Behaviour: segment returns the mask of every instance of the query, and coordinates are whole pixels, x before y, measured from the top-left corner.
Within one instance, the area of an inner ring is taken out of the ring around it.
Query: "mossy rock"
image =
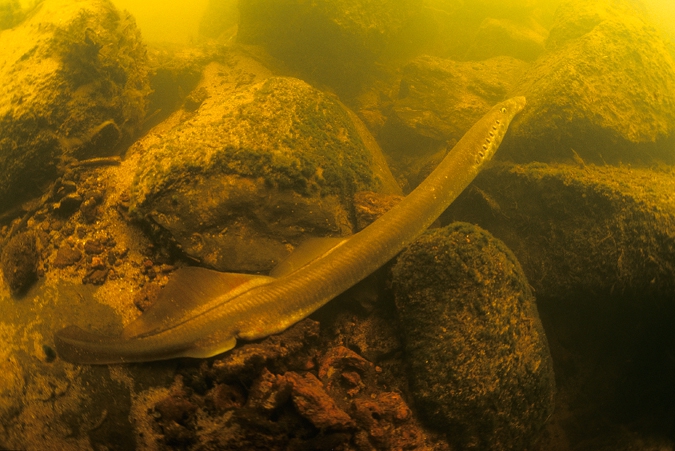
[[[131,191],[133,213],[190,255],[213,267],[224,270],[267,271],[307,236],[340,236],[352,233],[353,227],[351,204],[354,193],[367,190],[397,192],[398,188],[377,148],[367,147],[362,136],[365,129],[339,102],[296,78],[272,77],[231,92],[225,89],[228,69],[215,63],[206,69],[203,81],[197,88],[200,101],[175,115],[159,127],[159,134],[151,134],[136,145],[144,148]]]
[[[32,232],[23,232],[11,238],[2,249],[0,253],[0,268],[11,293],[15,295],[21,295],[37,280],[37,276],[39,260],[38,245],[36,235]]]
[[[300,71],[308,78],[330,86],[342,94],[355,93],[375,68],[374,63],[393,39],[398,36],[421,9],[423,2],[419,0],[381,0],[365,2],[354,0],[340,0],[313,2],[297,0],[241,0],[239,4],[240,20],[237,38],[241,43],[262,45],[273,55]]]
[[[431,56],[419,56],[403,66],[396,98],[385,113],[388,117],[378,136],[385,151],[399,171],[404,174],[412,186],[419,184],[443,158],[447,150],[448,142],[452,145],[461,139],[465,132],[495,104],[504,100],[528,67],[527,63],[511,57],[497,57],[484,61],[459,62]]]
[[[475,180],[474,187],[461,195],[445,214],[444,221],[461,219],[477,223],[505,242],[517,256],[538,296],[563,300],[592,293],[599,297],[621,292],[625,296],[670,296],[675,290],[675,201],[671,195],[675,190],[675,180],[672,168],[653,169],[605,166],[530,163],[526,165],[502,164],[484,171]]]
[[[660,420],[673,416],[675,365],[673,359],[675,311],[675,197],[675,172],[671,167],[647,168],[529,163],[525,165],[501,164],[483,171],[442,217],[442,223],[460,220],[478,224],[506,243],[519,260],[537,296],[538,306],[551,346],[560,396],[552,419],[550,440],[556,442],[558,437],[569,437],[585,449],[624,449],[626,430],[647,444],[652,437],[667,437],[671,425]],[[650,424],[648,431],[640,428],[641,424]],[[554,449],[543,444],[540,449]]]
[[[533,61],[544,52],[544,43],[548,34],[547,30],[533,22],[524,24],[514,20],[487,18],[480,24],[475,37],[465,56],[469,60],[483,60],[499,56],[508,56],[525,61]]]
[[[108,0],[45,0],[25,15],[20,22],[0,33],[0,84],[3,88],[0,102],[0,212],[22,200],[40,193],[40,189],[55,177],[57,163],[66,157],[85,158],[111,154],[136,133],[145,114],[146,96],[149,91],[145,51],[133,18],[125,12],[119,12]]]
[[[576,154],[588,162],[599,163],[675,161],[675,63],[659,33],[629,2],[612,2],[605,0],[599,2],[569,1],[560,6],[546,46],[548,51],[538,59],[513,91],[527,98],[528,106],[510,125],[510,138],[503,143],[501,155],[520,163],[532,161],[570,161]]]
[[[464,223],[455,223],[443,228],[427,232],[406,249],[398,258],[393,270],[393,288],[403,331],[412,392],[421,415],[434,427],[446,433],[449,441],[459,450],[526,450],[538,436],[553,410],[555,389],[553,370],[547,340],[540,322],[534,297],[517,260],[505,245],[480,228]]]

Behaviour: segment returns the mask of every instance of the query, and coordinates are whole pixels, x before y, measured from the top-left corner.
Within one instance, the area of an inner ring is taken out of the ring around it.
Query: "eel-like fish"
[[[302,319],[379,268],[425,231],[469,184],[492,157],[499,146],[513,117],[525,107],[525,97],[514,97],[495,106],[469,130],[429,176],[397,205],[363,230],[348,238],[316,239],[302,245],[269,276],[223,273],[202,268],[190,267],[179,269],[164,289],[158,301],[124,329],[120,336],[101,336],[71,325],[57,332],[54,338],[58,355],[66,361],[88,364],[104,364],[160,360],[181,357],[205,358],[231,350],[239,339],[252,340],[280,332]]]

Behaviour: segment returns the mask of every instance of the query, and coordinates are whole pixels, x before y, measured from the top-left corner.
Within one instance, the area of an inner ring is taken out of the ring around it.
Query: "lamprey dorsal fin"
[[[157,301],[153,304],[139,317],[124,328],[121,336],[128,338],[140,336],[173,327],[216,306],[226,302],[255,286],[263,285],[272,281],[273,277],[235,273],[225,273],[198,267],[184,267],[179,269],[172,275],[170,280],[161,291]]]
[[[319,258],[323,257],[342,244],[349,238],[339,237],[318,237],[308,239],[295,248],[291,254],[280,262],[276,267],[271,270],[270,276],[275,277],[282,277],[289,274]]]

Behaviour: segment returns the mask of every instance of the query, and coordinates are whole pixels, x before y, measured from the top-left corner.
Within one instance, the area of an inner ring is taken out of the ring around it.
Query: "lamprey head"
[[[488,119],[485,123],[486,129],[480,132],[485,134],[480,147],[481,148],[477,149],[475,162],[477,166],[481,166],[492,158],[500,145],[511,121],[515,115],[522,111],[526,104],[526,99],[522,96],[518,96],[507,100],[496,105],[486,114],[485,118]]]

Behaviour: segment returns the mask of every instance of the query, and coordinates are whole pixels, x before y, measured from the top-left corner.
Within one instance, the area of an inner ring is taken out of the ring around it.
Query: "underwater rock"
[[[55,178],[57,163],[67,157],[84,158],[111,153],[121,143],[135,134],[144,115],[148,88],[145,50],[133,19],[127,12],[119,12],[108,0],[47,0],[40,3],[20,22],[0,34],[0,84],[3,88],[0,95],[0,211],[8,209],[21,200],[41,194],[40,190]]]
[[[379,194],[371,191],[354,193],[354,205],[356,220],[356,230],[358,231],[363,229],[369,225],[400,202],[404,197],[399,195],[391,194]]]
[[[302,0],[243,0],[239,2],[240,19],[237,38],[241,43],[262,45],[270,54],[302,72],[307,77],[329,86],[342,94],[355,93],[375,68],[374,63],[392,41],[400,35],[420,11],[424,2],[420,0],[409,0],[365,2],[353,0],[337,0],[321,2],[306,2]]]
[[[520,81],[514,92],[527,97],[528,106],[511,125],[508,139],[504,140],[500,154],[520,163],[532,161],[571,161],[576,154],[588,162],[597,163],[675,161],[675,64],[658,31],[636,9],[640,2],[616,2],[605,0],[597,2],[569,1],[560,5],[546,45],[547,52],[538,59]]]
[[[546,22],[546,18],[552,14],[549,10],[554,9],[558,3],[543,4],[545,2],[528,0],[521,1],[481,0],[466,1],[456,0],[425,0],[420,12],[416,14],[385,55],[397,61],[423,54],[450,59],[457,61],[480,60],[498,56],[509,56],[529,61],[541,53],[547,33],[546,28],[540,22]],[[382,58],[383,62],[387,63],[386,58]]]
[[[467,50],[465,58],[469,60],[485,60],[489,58],[501,56],[508,56],[529,62],[533,61],[544,52],[544,43],[548,34],[544,28],[533,23],[524,24],[506,19],[487,18],[481,24],[471,45]]]
[[[675,180],[673,170],[586,165],[575,165],[530,163],[526,165],[502,164],[483,171],[474,182],[474,187],[461,195],[442,217],[444,223],[456,219],[477,223],[505,242],[518,258],[531,284],[540,298],[568,300],[580,295],[606,296],[615,293],[627,296],[667,298],[675,291],[675,200]]]
[[[447,434],[447,438],[457,449],[492,450],[527,449],[539,435],[549,415],[553,412],[555,385],[551,356],[532,292],[516,258],[504,244],[481,229],[466,223],[455,223],[443,228],[430,231],[420,237],[399,256],[392,270],[393,276],[392,284],[403,330],[407,363],[412,392],[420,413],[432,425]]]
[[[397,97],[394,101],[379,137],[384,151],[404,170],[413,187],[422,181],[445,156],[447,141],[454,145],[475,122],[496,103],[503,101],[528,67],[528,63],[509,57],[496,57],[482,62],[459,62],[431,56],[420,56],[403,66]]]
[[[673,416],[675,367],[671,352],[675,345],[675,304],[673,298],[675,285],[675,171],[667,166],[655,169],[605,166],[530,163],[526,165],[501,164],[481,172],[471,187],[455,201],[441,219],[444,223],[455,220],[477,223],[505,242],[517,257],[537,296],[539,311],[546,329],[556,370],[560,395],[552,422],[557,428],[552,438],[566,436],[571,440],[588,440],[588,449],[623,449],[627,442],[620,439],[627,430],[649,442],[649,437],[668,436],[673,424],[659,420]],[[607,435],[607,446],[598,446],[598,430]],[[650,424],[648,432],[630,425]],[[572,425],[568,418],[585,418]],[[553,449],[543,445],[540,450]]]
[[[304,319],[280,334],[270,336],[259,343],[248,343],[235,348],[215,361],[212,366],[210,377],[214,380],[220,382],[228,382],[250,380],[256,376],[266,367],[276,370],[283,370],[290,366],[296,368],[308,366],[307,362],[314,358],[313,351],[308,351],[309,347],[317,345],[319,331],[319,323],[310,319]]]
[[[366,190],[401,193],[375,143],[369,147],[365,127],[354,124],[354,117],[337,101],[297,79],[276,77],[248,85],[233,93],[222,89],[228,69],[214,63],[208,67],[200,86],[209,96],[195,112],[180,111],[159,127],[160,132],[148,135],[137,144],[141,154],[131,192],[131,212],[149,224],[157,234],[175,244],[188,255],[213,268],[228,271],[268,271],[304,239],[314,236],[343,236],[352,233],[351,198],[355,192]]]
[[[5,281],[14,295],[21,294],[37,280],[37,273],[40,256],[38,251],[36,235],[31,232],[23,232],[10,239],[2,250],[0,258],[0,264]]]
[[[318,323],[306,319],[276,336],[268,337],[260,343],[247,344],[231,352],[240,354],[230,359],[230,353],[217,360],[185,365],[176,378],[177,386],[152,409],[163,414],[156,421],[167,444],[188,440],[197,448],[242,450],[255,449],[363,449],[367,450],[426,449],[448,450],[447,444],[438,438],[432,439],[420,425],[395,385],[383,377],[383,370],[353,351],[339,345],[328,347],[311,334],[318,333]]]
[[[248,407],[267,413],[271,413],[280,407],[290,399],[291,389],[292,388],[287,378],[281,375],[276,375],[263,368],[259,378],[256,379],[248,394],[248,398],[246,402]]]
[[[418,138],[426,138],[441,142],[449,140],[458,141],[470,127],[488,110],[496,103],[502,101],[513,88],[515,83],[528,67],[526,63],[510,57],[497,57],[481,62],[458,62],[446,59],[428,56],[420,56],[411,61],[402,68],[401,80],[391,120],[404,127]]]
[[[200,35],[219,40],[223,43],[223,38],[229,38],[236,34],[239,16],[238,4],[239,0],[209,0],[206,10],[203,14],[199,26],[199,31]]]
[[[54,267],[59,268],[64,268],[75,264],[80,261],[82,257],[82,253],[78,249],[73,249],[70,245],[66,244],[59,248],[54,259],[53,263]]]
[[[209,45],[199,46],[152,42],[148,44],[148,63],[150,67],[149,74],[150,84],[152,91],[148,96],[148,114],[143,125],[143,131],[146,132],[165,120],[183,105],[186,111],[195,110],[200,99],[198,94],[205,92],[194,89],[199,83],[206,66],[214,61],[219,61],[228,67],[228,71],[239,85],[246,85],[258,80],[252,72],[258,72],[263,71],[269,77],[269,70],[258,63],[254,62],[254,58],[240,58],[237,48],[220,45]],[[223,91],[236,85],[227,83],[220,87]]]
[[[292,388],[291,395],[293,403],[300,414],[314,425],[317,429],[324,429],[341,430],[350,429],[354,427],[353,421],[349,415],[339,408],[335,401],[327,394],[318,378],[311,373],[299,374],[295,372],[287,372],[284,376],[290,383]]]

